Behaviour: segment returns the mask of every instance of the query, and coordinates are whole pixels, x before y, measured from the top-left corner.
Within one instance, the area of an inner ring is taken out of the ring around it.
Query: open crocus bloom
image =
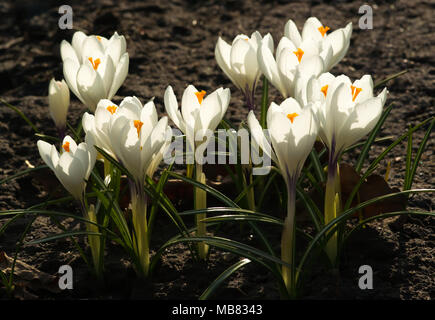
[[[57,82],[54,78],[50,80],[49,87],[48,98],[50,114],[56,126],[60,131],[65,129],[66,123],[66,119],[69,106],[70,102],[70,96],[68,87],[65,81],[66,80],[58,81]]]
[[[373,82],[370,75],[364,75],[361,79],[357,80],[352,83],[347,76],[341,75],[335,78],[330,74],[317,79],[310,79],[307,86],[307,99],[312,101],[320,98],[320,102],[316,103],[317,107],[317,115],[320,127],[319,134],[321,138],[330,151],[335,155],[339,155],[345,148],[355,143],[372,130],[380,118],[386,99],[387,91],[386,87],[378,96],[373,96]],[[318,90],[321,94],[316,93]]]
[[[258,145],[262,148],[264,152],[270,153],[270,157],[277,163],[287,184],[299,174],[305,160],[312,148],[317,135],[318,127],[311,105],[303,107],[293,98],[288,98],[279,105],[272,102],[268,110],[267,117],[267,125],[269,129],[268,133],[274,150],[270,151],[269,140],[264,134],[253,112],[248,115],[248,124],[253,138]]]
[[[203,139],[206,135],[208,131],[214,131],[224,116],[229,104],[230,96],[230,91],[227,87],[226,89],[220,88],[208,95],[204,90],[198,91],[193,85],[189,85],[185,90],[182,97],[181,108],[181,113],[178,107],[177,99],[171,86],[166,89],[164,98],[165,108],[169,116],[176,126],[184,133],[192,151],[198,146],[203,143]]]
[[[324,67],[328,62],[328,60],[332,54],[332,49],[329,49],[325,54],[320,52],[318,47],[310,40],[301,42],[299,46],[295,46],[292,41],[285,37],[282,37],[276,51],[276,59],[273,55],[273,53],[268,44],[262,41],[257,56],[259,65],[262,72],[272,85],[276,87],[285,98],[294,95],[294,78],[297,73],[303,74],[306,78],[312,75],[317,76],[324,72]]]
[[[70,136],[66,136],[63,140],[62,147],[63,152],[60,155],[55,146],[41,140],[37,142],[38,149],[41,157],[54,173],[61,183],[74,198],[81,201],[83,198],[83,194],[86,186],[86,182],[94,166],[96,157],[96,152],[93,143],[88,137],[85,142],[81,143],[77,146],[75,142]]]
[[[64,40],[61,43],[61,55],[63,62],[63,72],[67,83],[73,93],[90,109],[93,113],[100,99],[111,99],[115,94],[124,81],[128,73],[129,57],[126,51],[126,42],[124,36],[120,36],[115,32],[110,39],[94,35],[86,36],[83,32],[79,31],[73,35],[72,44]]]
[[[215,54],[216,60],[219,66],[236,87],[240,89],[244,94],[250,110],[254,108],[254,95],[256,86],[261,75],[261,71],[258,64],[257,57],[257,50],[262,40],[264,41],[271,51],[273,51],[273,39],[269,33],[263,39],[258,31],[256,31],[249,37],[242,34],[236,36],[231,45],[226,42],[219,36],[215,49]]]
[[[327,26],[324,26],[316,17],[311,17],[306,20],[301,35],[299,32],[294,22],[290,19],[286,24],[284,30],[285,37],[291,40],[296,47],[300,47],[304,43],[308,42],[312,45],[316,47],[321,56],[324,57],[325,67],[324,65],[325,71],[328,71],[334,67],[345,55],[349,47],[352,30],[352,22],[348,23],[346,27],[338,29],[330,33],[326,33],[331,29]]]
[[[153,101],[150,101],[142,107],[140,101],[135,97],[127,97],[123,101],[114,117],[110,120],[109,129],[109,137],[113,153],[120,162],[133,176],[136,181],[143,184],[146,175],[152,176],[153,172],[157,167],[156,158],[161,160],[162,147],[167,143],[167,135],[170,130],[167,117],[163,117],[158,121],[157,113]]]

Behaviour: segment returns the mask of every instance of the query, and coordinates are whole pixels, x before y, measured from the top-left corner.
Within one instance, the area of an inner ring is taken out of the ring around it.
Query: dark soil
[[[114,100],[118,102],[125,96],[137,95],[143,103],[154,96],[161,115],[164,111],[162,96],[167,85],[172,85],[178,97],[190,82],[209,92],[220,86],[232,88],[232,100],[226,117],[237,124],[246,119],[247,112],[241,95],[219,69],[214,59],[214,47],[219,35],[229,42],[239,33],[249,34],[256,30],[263,34],[271,32],[277,45],[287,19],[292,18],[300,28],[308,17],[316,16],[333,30],[353,21],[354,30],[348,55],[331,71],[335,74],[344,73],[354,79],[370,73],[377,81],[407,68],[406,74],[388,83],[389,97],[387,104],[394,103],[394,108],[385,124],[381,135],[397,138],[408,128],[434,115],[435,66],[434,5],[433,1],[375,1],[373,5],[373,30],[360,30],[358,26],[360,1],[264,1],[167,1],[159,3],[150,1],[106,1],[73,1],[74,27],[87,33],[109,36],[115,31],[126,36],[130,62],[129,75]],[[315,299],[432,299],[435,295],[435,219],[407,217],[375,222],[355,233],[347,247],[339,277],[316,267],[318,261],[314,261],[312,271],[307,278],[300,298]],[[72,299],[117,298],[196,299],[219,274],[238,259],[235,255],[212,249],[208,264],[194,263],[185,245],[174,246],[167,250],[157,271],[150,283],[138,282],[127,257],[118,245],[108,244],[106,285],[98,285],[87,269],[71,239],[63,239],[37,245],[25,245],[17,256],[19,260],[49,275],[56,275],[60,265],[70,264],[74,271],[74,290],[60,292],[38,278],[17,283],[16,298]],[[42,132],[51,136],[57,134],[48,113],[47,89],[50,78],[63,79],[59,47],[62,38],[70,41],[74,30],[59,30],[58,25],[58,8],[64,1],[0,1],[0,97],[21,109]],[[37,138],[30,127],[13,111],[1,104],[0,109],[0,180],[31,166],[43,164],[36,147]],[[48,170],[37,175],[28,175],[0,186],[0,210],[26,208],[53,196],[63,195],[63,189],[55,190],[53,176]],[[227,299],[279,299],[279,294],[274,279],[262,266],[251,263],[230,278],[215,297]],[[413,188],[431,188],[434,184],[434,141],[431,135],[416,175]],[[387,156],[377,173],[384,174],[387,161],[391,161],[390,185],[402,189],[404,175],[406,143],[402,143]],[[0,237],[0,250],[10,256],[14,255],[16,242],[32,217],[24,217],[14,222]],[[29,242],[61,231],[50,217],[37,217],[24,240]],[[176,234],[176,230],[162,213],[157,220],[152,244],[153,250]],[[369,264],[374,270],[374,290],[358,289],[358,267]],[[241,230],[239,225],[227,225],[219,231],[219,235],[251,243],[248,226]],[[434,203],[430,194],[421,194],[410,198],[409,208],[431,212]],[[77,124],[86,108],[74,97],[67,117],[72,124]],[[279,228],[266,226],[265,231],[279,249]],[[60,223],[69,230],[78,230],[84,227],[72,219],[63,219]],[[382,143],[371,149],[370,160],[374,158],[388,143]],[[415,150],[424,135],[424,129],[414,134]],[[275,89],[271,89],[270,99],[279,102],[281,98]],[[79,213],[72,203],[60,210]],[[358,150],[344,159],[350,163],[357,157]],[[4,291],[0,290],[0,297],[6,297]],[[2,219],[0,226],[8,220]]]

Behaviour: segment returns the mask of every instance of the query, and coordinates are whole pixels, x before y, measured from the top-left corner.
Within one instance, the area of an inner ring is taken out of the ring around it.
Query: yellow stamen
[[[296,117],[300,115],[296,113],[291,113],[293,114],[287,114],[287,118],[291,121],[292,124],[295,118]]]
[[[203,90],[199,92],[196,92],[195,94],[197,97],[199,103],[201,104],[206,93],[207,92]]]
[[[352,101],[356,101],[355,100],[358,95],[362,90],[362,88],[358,88],[352,85],[351,85]]]
[[[106,108],[112,115],[116,112],[117,108],[115,105],[110,105],[112,106],[109,106]]]
[[[96,38],[100,41],[101,41],[101,37],[100,36],[96,36]]]
[[[299,48],[298,47],[297,51],[292,52],[297,56],[299,62],[300,62],[304,53],[304,51]]]
[[[62,147],[66,152],[70,152],[70,142],[66,141],[62,146]]]
[[[326,85],[322,87],[321,90],[321,91],[324,95],[326,98],[328,87],[328,85]]]
[[[99,58],[95,59],[95,62],[92,57],[89,57],[88,59],[91,63],[95,71],[96,70],[97,70],[98,67],[101,62]]]
[[[134,126],[137,130],[138,138],[140,135],[140,131],[143,124],[144,123],[139,120],[134,120]]]
[[[318,28],[319,32],[323,35],[321,36],[324,37],[327,31],[331,29],[327,26],[324,27],[322,26]]]

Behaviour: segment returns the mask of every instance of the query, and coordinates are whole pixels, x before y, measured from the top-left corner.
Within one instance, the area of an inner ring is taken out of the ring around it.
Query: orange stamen
[[[326,85],[322,87],[321,90],[321,91],[324,95],[326,98],[328,87],[328,85]]]
[[[101,62],[99,58],[95,59],[95,62],[92,57],[89,57],[88,59],[91,63],[93,67],[94,70],[97,70],[98,67]]]
[[[293,114],[287,114],[287,118],[291,121],[292,124],[294,120],[298,115],[299,117],[299,114],[295,113],[291,113]]]
[[[143,124],[144,123],[139,120],[134,120],[134,126],[137,130],[138,138],[140,135],[140,131]]]
[[[201,104],[206,93],[207,92],[203,90],[199,92],[196,92],[195,94],[197,98],[199,103]]]
[[[323,35],[321,36],[324,37],[327,31],[331,29],[327,26],[324,27],[322,26],[318,28],[319,32]]]
[[[297,56],[299,62],[300,62],[304,53],[304,51],[299,48],[298,47],[297,51],[292,52]]]
[[[100,36],[96,36],[96,38],[100,41],[101,41],[101,37]]]
[[[106,108],[112,115],[116,112],[117,108],[115,105],[110,105],[112,106],[109,106]]]
[[[352,85],[351,85],[352,101],[356,101],[355,100],[360,92],[362,91],[362,88],[358,88]]]
[[[70,142],[66,141],[62,146],[62,147],[66,152],[70,152]]]

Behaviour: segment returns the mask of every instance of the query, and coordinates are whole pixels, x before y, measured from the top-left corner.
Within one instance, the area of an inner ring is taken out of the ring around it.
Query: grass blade
[[[215,292],[221,285],[225,280],[238,270],[246,265],[252,261],[250,259],[244,258],[231,266],[218,276],[202,294],[199,298],[199,300],[205,300],[211,297]]]

